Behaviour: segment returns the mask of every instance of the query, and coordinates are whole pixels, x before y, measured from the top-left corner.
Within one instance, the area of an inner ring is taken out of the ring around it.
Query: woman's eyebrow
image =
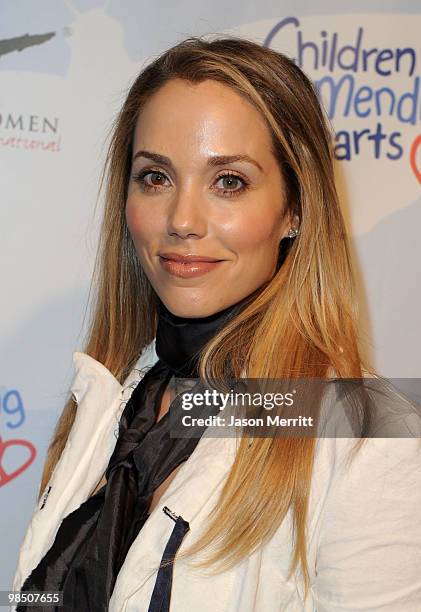
[[[207,159],[207,167],[216,167],[240,161],[248,162],[254,165],[262,172],[264,172],[260,164],[255,160],[246,154],[237,154],[233,155],[212,156]],[[170,158],[161,154],[145,150],[138,150],[132,159],[133,163],[138,157],[144,157],[160,164],[165,165],[174,170],[174,168]]]

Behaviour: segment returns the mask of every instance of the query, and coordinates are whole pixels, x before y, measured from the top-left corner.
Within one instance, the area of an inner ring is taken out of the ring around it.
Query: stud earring
[[[289,232],[288,230],[287,238],[292,238],[296,237],[299,233],[299,232],[298,228],[290,228]]]

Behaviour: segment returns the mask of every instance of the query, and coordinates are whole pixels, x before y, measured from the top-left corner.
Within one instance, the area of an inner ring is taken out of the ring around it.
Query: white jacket
[[[210,575],[189,565],[187,560],[175,560],[171,601],[171,612],[291,612],[295,611],[340,612],[421,612],[421,452],[418,439],[368,439],[351,464],[346,461],[355,439],[318,439],[309,507],[307,541],[311,587],[309,597],[303,602],[303,582],[299,571],[287,581],[292,546],[290,513],[267,544],[232,569],[221,574]],[[74,352],[75,375],[71,388],[78,404],[77,415],[66,446],[49,482],[50,491],[42,509],[43,499],[37,504],[21,548],[13,588],[18,591],[26,578],[51,546],[62,519],[87,499],[104,473],[115,445],[119,421],[124,405],[140,376],[139,370],[150,367],[157,359],[153,341],[144,352],[123,386],[101,363],[84,353]],[[215,504],[235,456],[236,440],[232,438],[212,438],[203,436],[190,457],[182,466],[132,545],[118,576],[109,607],[110,612],[147,612],[162,555],[175,523],[163,510],[164,505],[190,523],[190,528],[179,550],[183,550],[206,529],[209,512]]]

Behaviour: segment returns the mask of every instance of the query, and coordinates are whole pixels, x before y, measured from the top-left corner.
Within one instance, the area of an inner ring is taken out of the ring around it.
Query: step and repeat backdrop
[[[326,0],[247,1],[199,0],[142,2],[133,0],[2,0],[0,7],[0,191],[1,195],[0,434],[0,590],[10,588],[21,540],[35,504],[42,466],[52,430],[64,403],[72,373],[72,351],[82,349],[90,278],[94,261],[101,206],[96,194],[109,130],[130,83],[147,60],[189,35],[234,35],[249,38],[289,55],[314,80],[334,128],[337,177],[346,222],[351,235],[362,310],[360,330],[364,348],[379,371],[387,377],[421,377],[421,290],[420,286],[421,232],[421,3],[392,0],[339,3]]]

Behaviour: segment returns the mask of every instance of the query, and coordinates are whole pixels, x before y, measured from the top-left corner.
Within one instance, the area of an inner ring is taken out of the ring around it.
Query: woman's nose
[[[185,189],[174,196],[168,212],[167,229],[169,235],[176,236],[181,238],[196,237],[202,237],[206,234],[207,228],[206,209],[206,205],[197,190],[189,189]]]

